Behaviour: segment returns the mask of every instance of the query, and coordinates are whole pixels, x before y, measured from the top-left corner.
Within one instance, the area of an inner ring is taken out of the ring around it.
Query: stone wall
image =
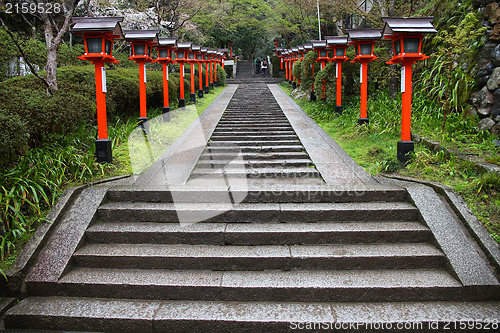
[[[488,130],[493,133],[500,136],[500,5],[498,2],[489,0],[474,0],[473,5],[481,14],[483,21],[483,25],[488,28],[488,40],[479,56],[478,63],[478,68],[476,78],[476,87],[478,91],[471,95],[471,100],[472,106],[467,110],[467,114],[478,115],[480,119],[478,126],[479,130]]]

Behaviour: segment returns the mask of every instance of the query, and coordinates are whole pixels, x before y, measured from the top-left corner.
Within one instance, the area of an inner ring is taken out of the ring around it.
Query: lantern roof
[[[200,52],[203,53],[207,53],[208,52],[208,48],[206,47],[201,47]]]
[[[331,47],[340,46],[347,46],[348,42],[348,37],[346,36],[327,36],[325,37],[326,39],[327,45]]]
[[[385,24],[383,30],[383,37],[402,33],[437,33],[437,30],[432,26],[433,17],[399,17],[393,18],[386,17],[382,19]]]
[[[300,50],[296,47],[292,47],[291,50],[291,51],[295,53],[299,51]]]
[[[202,47],[201,45],[192,45],[191,48],[192,51],[196,52],[200,52]]]
[[[305,50],[309,51],[312,50],[313,46],[312,43],[307,43],[303,45]]]
[[[82,17],[73,17],[71,22],[75,23],[71,30],[72,33],[80,34],[89,33],[111,33],[114,38],[123,38],[123,32],[121,26],[119,22],[123,22],[123,17],[90,17],[86,18]]]
[[[177,42],[177,37],[171,37],[167,38],[159,38],[158,41],[158,45],[161,46],[166,46],[175,47],[175,46]]]
[[[376,40],[380,40],[382,36],[382,29],[350,29],[345,31],[348,33],[348,39],[351,41]]]
[[[299,49],[297,50],[301,52],[304,51],[304,46],[302,45],[296,47]]]
[[[212,49],[208,49],[207,53],[210,54],[214,54],[218,51],[216,51]]]
[[[124,30],[125,40],[128,42],[150,42],[157,43],[158,41],[158,36],[159,30]]]
[[[187,50],[191,49],[192,43],[193,42],[177,42],[177,49],[180,50]]]
[[[327,44],[326,40],[313,40],[311,41],[312,45],[312,48],[315,49],[319,49],[326,48]]]

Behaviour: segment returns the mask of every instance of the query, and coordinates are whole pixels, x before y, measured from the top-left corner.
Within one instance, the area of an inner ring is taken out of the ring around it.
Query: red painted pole
[[[361,65],[361,75],[360,73],[361,81],[361,107],[360,118],[358,122],[366,123],[368,122],[367,111],[367,62],[362,60]]]
[[[94,61],[95,65],[95,78],[97,113],[98,135],[98,139],[108,139],[107,130],[107,125],[106,104],[105,93],[103,90],[103,78],[102,76],[104,63],[101,61]]]
[[[285,78],[287,82],[289,78],[288,75],[288,66],[286,62],[285,64]]]
[[[209,93],[209,63],[207,62],[205,67],[206,81],[205,89],[205,93]]]
[[[165,63],[162,64],[163,68],[163,84],[164,90],[163,88],[164,106],[166,108],[170,107],[169,106],[168,85],[168,65]]]
[[[198,97],[202,98],[203,96],[203,78],[202,67],[202,63],[200,62],[198,63],[199,67],[199,88]]]
[[[411,114],[412,92],[412,61],[404,61],[402,69],[404,72],[402,76],[404,79],[404,84],[401,86],[404,87],[404,91],[402,93],[402,110],[401,133],[401,141],[411,141]]]
[[[214,83],[216,87],[218,85],[217,80],[217,62],[214,62]]]
[[[341,92],[342,88],[342,64],[341,62],[337,62],[336,64],[337,68],[337,75],[336,79],[337,79],[336,99],[336,104],[337,106],[341,106],[342,104],[341,100],[342,98]]]
[[[146,81],[145,62],[144,60],[140,60],[139,62],[138,60],[139,65],[140,97],[140,118],[147,118],[146,103]]]
[[[324,100],[326,99],[325,94],[326,90],[325,85],[325,81],[323,78],[322,83],[322,99]],[[322,71],[325,67],[325,62],[321,62],[321,69]]]
[[[185,106],[184,89],[184,63],[182,62],[180,62],[180,92],[179,107],[183,107]]]
[[[210,64],[210,86],[213,90],[214,79],[213,81],[213,61],[211,61]]]

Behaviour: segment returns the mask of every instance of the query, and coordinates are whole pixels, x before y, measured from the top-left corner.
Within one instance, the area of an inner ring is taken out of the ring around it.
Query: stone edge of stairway
[[[301,109],[299,105],[276,84],[268,84],[269,88],[291,124],[314,164],[324,180],[328,184],[337,184],[341,178],[349,177],[352,182],[370,184],[378,183],[342,149],[339,144],[332,139],[320,126]],[[339,168],[345,170],[349,170],[349,173],[335,174]],[[333,152],[339,160],[334,162],[329,155]]]
[[[190,174],[193,169],[227,106],[239,85],[229,85],[181,135],[160,157],[156,162],[135,180],[135,185],[180,185],[185,184]]]

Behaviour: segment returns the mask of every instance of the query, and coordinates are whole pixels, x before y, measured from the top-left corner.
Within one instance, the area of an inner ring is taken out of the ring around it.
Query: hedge
[[[83,123],[96,123],[95,81],[94,66],[70,66],[58,68],[57,76],[59,89],[50,97],[43,83],[33,75],[13,78],[0,83],[0,118],[5,133],[0,137],[1,151],[18,152],[52,142],[59,136],[75,130]],[[106,70],[107,87],[106,102],[108,120],[113,121],[120,117],[127,118],[139,114],[139,75],[138,68],[118,68]],[[161,70],[147,70],[147,108],[158,108],[163,106],[163,75]],[[169,78],[169,98],[171,105],[177,105],[179,96],[179,72],[173,73],[175,66],[172,66]],[[188,65],[185,71],[185,94],[189,99],[190,87],[190,69]],[[221,85],[225,84],[225,71],[218,65],[218,78]],[[4,164],[10,162],[10,158],[17,154],[1,154],[0,163]],[[196,87],[199,87],[198,80],[198,74],[195,78]]]

